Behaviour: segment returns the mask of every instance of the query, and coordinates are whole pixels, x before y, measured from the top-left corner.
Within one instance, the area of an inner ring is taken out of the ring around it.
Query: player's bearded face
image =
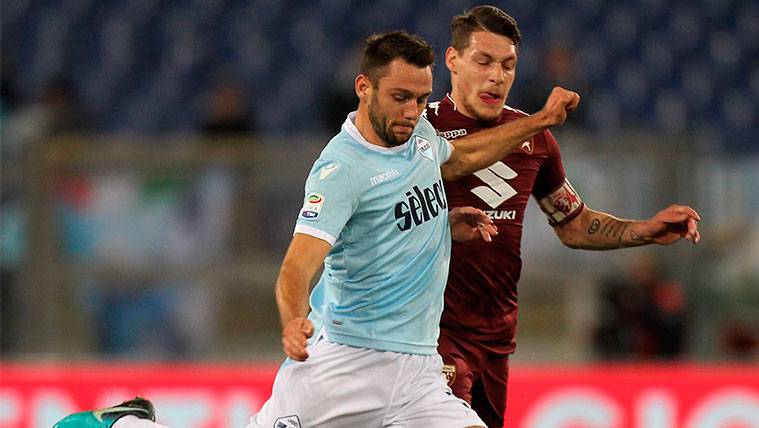
[[[432,72],[430,66],[420,67],[411,64],[399,58],[392,61],[387,65],[383,76],[379,78],[375,82],[369,81],[369,86],[366,90],[367,97],[362,100],[366,103],[366,111],[374,133],[389,147],[399,146],[409,140],[432,91]]]
[[[415,124],[407,120],[392,120],[386,112],[381,106],[378,94],[378,91],[374,91],[371,98],[371,102],[368,105],[368,112],[371,124],[377,135],[387,144],[392,147],[404,144],[410,137],[412,131]],[[408,132],[399,132],[397,133],[393,130],[399,128]],[[407,131],[406,127],[410,127]]]
[[[455,74],[453,91],[460,108],[465,115],[484,121],[492,121],[498,119],[503,111],[503,107],[516,75],[516,64],[517,58],[515,45],[508,37],[484,31],[478,31],[471,34],[470,45],[461,52],[456,52],[455,59]]]

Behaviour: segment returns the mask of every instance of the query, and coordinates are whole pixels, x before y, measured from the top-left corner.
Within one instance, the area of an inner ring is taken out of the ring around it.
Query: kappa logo
[[[436,116],[439,114],[439,108],[441,103],[438,101],[427,104],[429,105],[428,106],[428,109],[434,109],[434,112]],[[426,113],[427,109],[425,109],[424,113],[426,118]]]
[[[329,176],[339,168],[339,165],[335,163],[331,163],[322,167],[319,173],[319,179],[322,180],[326,179]]]
[[[301,424],[297,415],[291,415],[283,417],[277,419],[274,424],[274,428],[301,428]]]
[[[424,157],[430,160],[433,160],[432,147],[428,140],[420,136],[415,136],[415,141],[416,147],[419,153]]]
[[[310,192],[307,196],[301,211],[300,216],[305,219],[309,219],[309,220],[318,218],[320,212],[324,202],[324,198],[321,194],[314,192]]]
[[[463,129],[458,129],[440,132],[439,135],[443,137],[448,140],[452,140],[463,136],[466,136],[468,133],[467,129],[461,128]]]
[[[525,152],[529,154],[532,154],[533,150],[533,146],[531,141],[529,140],[528,140],[521,143],[520,148]]]

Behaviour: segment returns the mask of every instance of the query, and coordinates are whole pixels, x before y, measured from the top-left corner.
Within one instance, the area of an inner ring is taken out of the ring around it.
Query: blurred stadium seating
[[[31,97],[38,94],[51,78],[65,76],[72,80],[94,128],[104,132],[137,133],[181,132],[196,129],[202,115],[203,98],[217,73],[232,75],[247,85],[255,98],[250,108],[265,132],[324,131],[318,113],[325,89],[350,50],[372,32],[403,28],[419,33],[433,43],[440,55],[448,42],[447,27],[450,18],[478,2],[457,0],[383,0],[370,3],[333,0],[307,1],[240,0],[192,1],[92,0],[3,2],[2,37],[3,60],[11,65],[21,93]],[[587,112],[587,128],[606,133],[622,129],[650,129],[686,135],[693,140],[672,142],[682,147],[716,150],[758,151],[759,110],[759,4],[754,1],[697,0],[689,2],[660,0],[620,1],[517,1],[500,4],[518,19],[524,35],[518,79],[511,102],[518,107],[526,84],[542,74],[538,53],[558,44],[575,54],[576,88],[589,88],[583,102]],[[446,71],[440,60],[436,71],[437,95],[446,89]]]

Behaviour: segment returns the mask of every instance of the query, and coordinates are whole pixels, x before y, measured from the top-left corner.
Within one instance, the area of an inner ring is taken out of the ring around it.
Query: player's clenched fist
[[[579,105],[580,97],[577,93],[557,86],[553,88],[542,110],[537,113],[545,122],[545,126],[549,127],[563,124],[567,117],[567,113],[573,111]]]
[[[691,241],[695,244],[700,241],[700,234],[698,230],[697,223],[701,219],[698,213],[692,208],[688,206],[677,205],[673,205],[657,213],[654,217],[643,223],[646,227],[642,229],[641,237],[662,245],[669,245],[683,238]]]
[[[287,323],[283,329],[282,338],[283,350],[287,356],[296,361],[303,361],[308,357],[307,348],[307,339],[313,335],[314,330],[312,322],[305,318],[295,318]]]

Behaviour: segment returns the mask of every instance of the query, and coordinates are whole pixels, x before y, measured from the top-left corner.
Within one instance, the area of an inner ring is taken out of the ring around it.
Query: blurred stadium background
[[[480,2],[467,1],[211,0],[206,1],[80,0],[45,1],[1,0],[2,119],[2,254],[0,348],[6,375],[0,417],[8,416],[12,385],[9,367],[32,363],[64,367],[79,362],[165,362],[169,371],[178,363],[262,365],[269,368],[282,358],[273,283],[301,203],[303,183],[310,164],[356,103],[352,85],[363,40],[371,33],[402,28],[421,35],[436,47],[435,98],[443,96],[450,84],[442,58],[451,17]],[[508,103],[529,112],[538,110],[555,83],[581,92],[582,106],[557,133],[569,177],[589,206],[629,218],[646,218],[673,202],[691,205],[701,212],[702,244],[593,253],[564,249],[532,202],[525,226],[517,365],[544,364],[561,367],[612,362],[657,363],[740,365],[750,377],[748,409],[759,415],[759,220],[759,2],[750,0],[638,1],[510,1],[497,4],[516,18],[523,33],[517,79]]]

